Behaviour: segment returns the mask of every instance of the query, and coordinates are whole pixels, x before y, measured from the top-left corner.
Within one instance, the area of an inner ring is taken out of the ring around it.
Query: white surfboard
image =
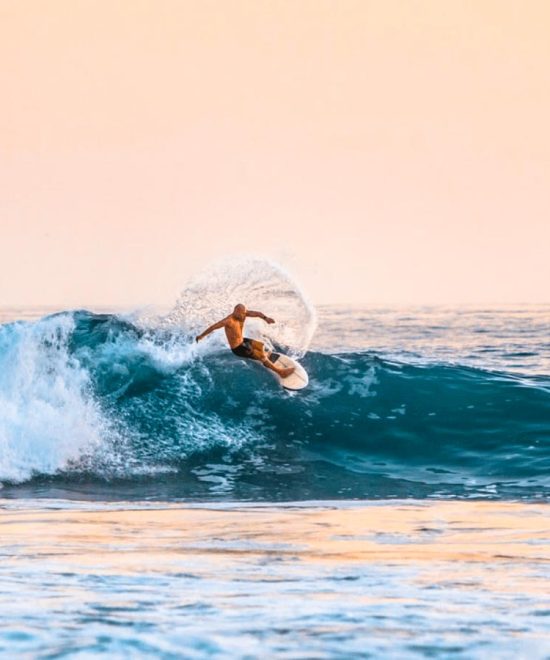
[[[305,388],[308,384],[309,380],[307,372],[305,370],[298,362],[286,355],[272,352],[269,359],[279,367],[294,367],[295,371],[286,378],[282,378],[273,372],[283,387],[289,390],[299,390]]]

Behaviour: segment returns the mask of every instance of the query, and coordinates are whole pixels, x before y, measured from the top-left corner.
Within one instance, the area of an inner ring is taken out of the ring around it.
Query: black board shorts
[[[247,338],[244,338],[241,344],[231,349],[234,354],[240,357],[254,359],[254,354],[251,340]]]

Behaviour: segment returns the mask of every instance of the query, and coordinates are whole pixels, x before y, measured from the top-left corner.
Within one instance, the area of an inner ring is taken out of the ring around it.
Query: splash
[[[209,325],[227,315],[237,303],[244,303],[249,309],[262,311],[276,320],[275,324],[269,325],[254,319],[247,320],[247,335],[270,341],[295,357],[302,357],[307,351],[316,328],[317,321],[315,310],[298,285],[282,267],[270,261],[255,257],[241,257],[216,262],[189,280],[182,292],[175,307],[160,323],[166,327],[178,326],[193,336]]]

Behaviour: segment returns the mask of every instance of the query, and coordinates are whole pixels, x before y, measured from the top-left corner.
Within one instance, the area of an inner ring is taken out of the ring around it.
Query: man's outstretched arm
[[[257,311],[247,310],[246,315],[248,317],[257,317],[262,319],[269,324],[271,324],[275,323],[274,319],[270,317],[268,317],[264,314],[261,312]]]
[[[227,317],[213,324],[203,331],[200,335],[196,336],[195,341],[197,342],[204,338],[212,332],[225,326],[228,317]]]

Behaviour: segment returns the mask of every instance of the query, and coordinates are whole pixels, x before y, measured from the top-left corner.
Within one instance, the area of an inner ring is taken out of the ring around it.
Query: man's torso
[[[231,317],[227,322],[224,328],[226,335],[230,348],[234,348],[238,346],[242,343],[243,339],[243,327],[244,323],[236,320]]]

